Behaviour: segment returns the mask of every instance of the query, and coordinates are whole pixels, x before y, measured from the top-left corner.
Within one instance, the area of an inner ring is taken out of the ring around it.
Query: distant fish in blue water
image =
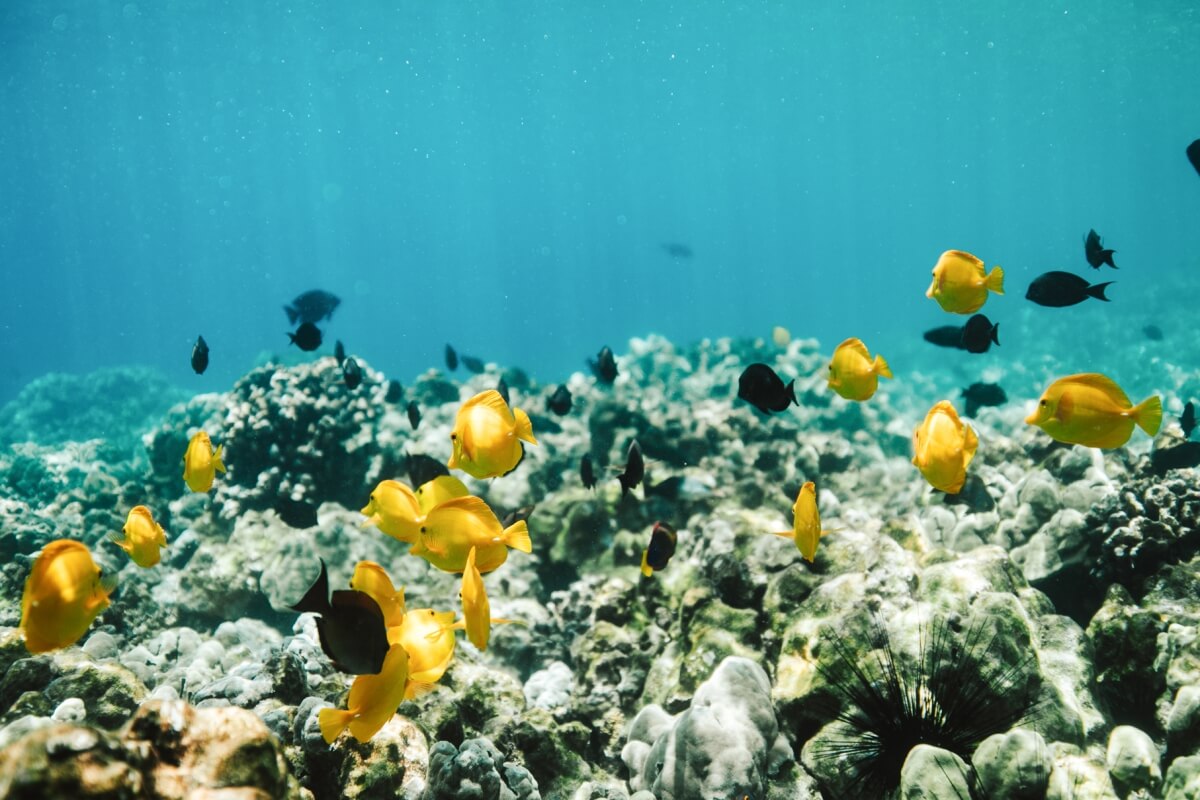
[[[571,393],[565,384],[560,384],[547,400],[547,407],[555,414],[559,416],[564,416],[571,411],[573,398]]]
[[[335,342],[334,356],[339,366],[343,366],[346,359],[346,354],[344,346],[340,339]]]
[[[1181,429],[1185,438],[1190,438],[1192,432],[1196,426],[1196,417],[1195,406],[1193,402],[1189,401],[1185,406],[1182,414],[1180,418]]]
[[[1200,139],[1197,139],[1188,146],[1186,152],[1188,159],[1199,175],[1200,173]]]
[[[459,359],[465,368],[473,374],[480,374],[484,372],[485,368],[485,364],[481,359],[467,355],[461,355]]]
[[[1099,234],[1092,228],[1084,239],[1086,261],[1094,268],[1099,269],[1102,265],[1106,264],[1113,268],[1117,268],[1112,257],[1116,250],[1103,248]]]
[[[923,335],[924,340],[938,346],[956,349],[965,349],[962,339],[963,335],[963,326],[951,325],[946,325],[927,330]]]
[[[197,339],[194,345],[191,356],[191,365],[196,374],[203,374],[209,365],[209,347],[201,334]]]
[[[984,314],[976,314],[970,318],[963,327],[961,341],[963,349],[976,354],[987,352],[993,343],[999,346],[998,331],[998,323],[994,324]]]
[[[664,569],[675,552],[677,539],[677,533],[672,527],[662,522],[656,522],[651,532],[650,544],[642,553],[641,572],[646,577],[651,577],[655,572]]]
[[[688,259],[692,258],[694,254],[692,248],[686,244],[675,242],[668,242],[661,245],[664,251],[673,258],[680,259]]]
[[[1036,277],[1027,290],[1026,298],[1039,305],[1050,307],[1065,307],[1083,302],[1090,297],[1107,302],[1110,300],[1104,295],[1105,288],[1114,282],[1107,282],[1091,285],[1085,280],[1071,273],[1060,271],[1051,271]]]
[[[587,362],[592,371],[601,382],[607,384],[612,384],[618,374],[618,370],[613,351],[607,346],[603,346],[599,352],[596,360],[588,360]]]
[[[997,384],[976,382],[961,391],[965,402],[965,412],[967,416],[974,417],[981,406],[999,406],[1006,402],[1008,398],[1002,387]]]
[[[385,402],[392,404],[398,404],[403,398],[403,387],[400,381],[395,379],[389,379],[385,396]]]
[[[351,357],[346,357],[342,364],[344,384],[351,390],[358,388],[362,381],[362,371],[356,360]]]
[[[509,388],[503,376],[500,376],[496,389],[496,390],[507,405],[510,401]]]
[[[1162,341],[1164,337],[1162,330],[1157,325],[1151,324],[1147,324],[1142,330],[1147,339],[1154,341]]]
[[[296,297],[289,306],[283,306],[290,324],[303,323],[315,323],[324,319],[330,319],[334,311],[341,302],[339,298],[328,292],[321,290],[310,290]]]
[[[762,363],[755,363],[748,366],[739,377],[737,397],[749,403],[764,414],[784,411],[792,404],[798,405],[794,391],[794,380],[786,384],[769,365]]]
[[[322,334],[315,324],[308,322],[303,322],[295,332],[287,334],[293,343],[303,351],[310,352],[318,348],[322,342]]]
[[[458,356],[454,348],[448,343],[445,346],[444,354],[445,362],[449,371],[456,371],[459,363]]]
[[[417,430],[421,420],[421,415],[419,407],[414,399],[407,404],[407,415],[412,429]]]
[[[1163,475],[1171,470],[1190,468],[1200,465],[1200,442],[1184,441],[1169,447],[1155,447],[1151,453],[1151,470],[1158,475]]]
[[[596,486],[596,481],[593,464],[590,454],[585,454],[582,458],[580,464],[580,470],[581,480],[585,488],[592,489]]]
[[[626,464],[623,472],[616,477],[621,486],[623,496],[638,485],[643,479],[645,472],[644,461],[641,449],[636,439],[631,442],[627,453]]]

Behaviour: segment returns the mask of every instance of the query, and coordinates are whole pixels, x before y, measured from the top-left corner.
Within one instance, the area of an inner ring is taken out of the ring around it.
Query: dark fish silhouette
[[[979,408],[985,406],[999,406],[1006,402],[1008,398],[1002,387],[997,384],[977,382],[962,390],[962,396],[965,401],[965,414],[970,417],[974,417]]]
[[[985,482],[975,474],[969,474],[962,489],[956,494],[949,494],[936,489],[931,491],[941,494],[944,505],[960,505],[965,506],[975,513],[980,513],[992,510],[996,505],[995,500],[987,490]]]
[[[444,463],[427,455],[421,454],[409,454],[407,458],[406,470],[410,479],[412,486],[419,487],[438,477],[451,474]]]
[[[962,342],[963,332],[963,326],[948,325],[934,328],[927,331],[922,335],[925,340],[937,346],[958,349],[965,349]]]
[[[1171,470],[1195,467],[1200,465],[1200,442],[1185,441],[1171,447],[1154,449],[1151,455],[1151,470],[1158,475],[1162,475]]]
[[[587,362],[592,371],[601,382],[607,384],[612,384],[618,374],[618,370],[613,352],[608,346],[603,346],[599,352],[596,360],[589,359]]]
[[[649,577],[656,571],[664,569],[675,552],[677,539],[676,531],[670,526],[662,522],[656,522],[652,530],[649,546],[643,551],[641,569],[644,576]]]
[[[510,400],[509,393],[509,388],[503,376],[500,376],[496,389],[506,404],[509,404]]]
[[[1107,282],[1091,285],[1085,280],[1071,273],[1060,271],[1051,271],[1036,277],[1027,290],[1026,298],[1040,305],[1050,307],[1064,307],[1081,303],[1090,297],[1107,302],[1108,298],[1104,294],[1105,288],[1113,282]]]
[[[638,485],[643,479],[645,470],[643,457],[639,443],[634,439],[628,448],[626,463],[624,470],[617,478],[621,486],[623,496]]]
[[[351,357],[346,357],[342,364],[344,382],[347,387],[352,390],[356,389],[362,383],[362,371],[356,360]]]
[[[644,490],[646,496],[654,496],[669,500],[677,500],[685,479],[683,476],[672,476],[652,485],[647,481]]]
[[[1200,175],[1200,139],[1197,139],[1190,144],[1186,150],[1187,157],[1189,161],[1198,173]]]
[[[1181,428],[1183,432],[1184,438],[1190,438],[1192,432],[1196,426],[1196,415],[1194,402],[1190,401],[1185,404],[1184,410],[1180,418]]]
[[[582,458],[580,464],[580,474],[583,485],[588,489],[593,489],[596,484],[596,480],[592,460],[590,454],[585,454]]]
[[[403,397],[403,387],[400,381],[391,378],[388,382],[385,397],[385,402],[393,404],[399,403]]]
[[[335,344],[334,356],[339,366],[342,366],[346,359],[346,355],[343,343],[338,339]]]
[[[1106,264],[1113,268],[1117,268],[1112,257],[1115,251],[1111,249],[1104,249],[1101,243],[1101,236],[1092,228],[1085,238],[1085,256],[1088,262],[1092,267],[1097,269]]]
[[[572,407],[572,395],[565,384],[560,384],[551,395],[547,401],[547,407],[554,413],[560,416],[564,416],[569,413]]]
[[[674,242],[664,243],[661,246],[665,252],[673,258],[679,258],[690,259],[693,255],[693,250],[686,244]]]
[[[986,352],[994,342],[999,347],[998,330],[998,323],[994,324],[983,314],[974,314],[963,327],[962,334],[962,347],[969,352],[978,354]]]
[[[481,374],[485,369],[485,363],[480,359],[472,356],[462,355],[459,359],[465,368],[474,374]]]
[[[209,349],[207,344],[202,335],[197,338],[194,345],[191,356],[191,365],[196,374],[203,374],[207,368],[209,361]]]
[[[317,625],[322,649],[340,671],[352,674],[378,674],[389,646],[382,612],[375,600],[363,592],[351,590],[334,591],[330,599],[327,569],[322,558],[320,574],[301,600],[290,608],[298,612],[319,614]]]
[[[770,366],[762,363],[753,363],[740,374],[737,396],[752,405],[764,414],[785,411],[791,403],[798,405],[794,391],[794,381],[785,384]]]
[[[535,505],[527,505],[509,512],[501,518],[501,524],[503,528],[507,528],[519,521],[524,521],[529,519],[535,509]]]
[[[413,400],[408,403],[406,411],[410,425],[413,430],[417,429],[421,420],[421,415],[419,407],[415,400]]]
[[[322,341],[322,335],[319,329],[311,322],[304,322],[299,327],[295,333],[288,333],[292,343],[299,347],[303,351],[310,352],[318,348]]]
[[[315,323],[323,319],[330,319],[335,309],[340,303],[340,299],[331,293],[320,290],[310,290],[296,297],[289,306],[284,306],[290,324],[303,323]]]
[[[446,366],[451,371],[455,371],[458,366],[458,357],[456,352],[450,344],[446,344],[444,354]]]
[[[315,526],[318,522],[317,507],[312,503],[301,500],[295,500],[286,494],[279,494],[272,505],[282,521],[291,527],[299,529],[305,529]]]
[[[1162,330],[1157,325],[1150,324],[1143,327],[1143,332],[1147,339],[1154,341],[1162,341],[1164,337]]]

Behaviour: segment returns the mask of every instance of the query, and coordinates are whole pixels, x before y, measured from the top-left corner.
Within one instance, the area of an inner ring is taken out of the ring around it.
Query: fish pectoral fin
[[[318,711],[318,722],[323,737],[327,744],[331,744],[346,730],[357,715],[349,710],[326,708]]]

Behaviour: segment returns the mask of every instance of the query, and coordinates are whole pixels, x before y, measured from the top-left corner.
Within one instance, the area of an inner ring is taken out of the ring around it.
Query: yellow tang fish
[[[378,605],[383,615],[385,629],[402,625],[405,613],[405,601],[403,588],[397,590],[384,569],[378,563],[363,560],[357,563],[349,584],[352,589],[369,595]]]
[[[848,338],[835,349],[828,371],[828,384],[831,389],[844,398],[857,401],[864,401],[872,397],[877,388],[879,377],[893,378],[889,365],[878,353],[872,361],[864,342],[857,338]]]
[[[388,643],[402,645],[410,655],[409,670],[409,679],[412,684],[405,696],[410,698],[441,678],[453,658],[456,641],[454,631],[464,627],[463,621],[455,622],[455,613],[451,611],[437,612],[430,608],[408,610],[401,625],[388,630]]]
[[[481,574],[475,566],[476,548],[472,547],[465,566],[460,594],[464,618],[463,623],[468,638],[480,651],[485,651],[490,637],[490,625],[516,622],[514,620],[502,619],[490,617],[490,604],[483,583]]]
[[[987,299],[989,291],[1003,295],[1003,271],[998,265],[985,275],[985,263],[970,253],[949,249],[942,254],[932,270],[933,280],[925,296],[935,299],[944,311],[961,314],[973,314],[981,308]]]
[[[1024,421],[1039,427],[1057,441],[1105,449],[1120,447],[1130,439],[1135,424],[1152,437],[1156,434],[1162,422],[1162,406],[1160,397],[1152,396],[1134,406],[1118,385],[1106,376],[1094,373],[1084,373],[1061,378],[1053,382],[1042,395],[1037,408]]]
[[[453,469],[461,469],[476,478],[482,479],[501,476],[515,468],[523,456],[522,441],[537,445],[527,413],[519,409],[511,409],[497,390],[491,389],[475,395],[459,409],[451,435],[452,453],[447,465]]]
[[[469,495],[469,490],[462,481],[452,475],[441,475],[421,485],[416,491],[422,515],[428,514],[431,510],[444,501]]]
[[[372,492],[368,504],[360,512],[368,517],[363,523],[364,527],[373,524],[386,534],[402,542],[411,544],[417,540],[424,512],[420,508],[417,496],[407,485],[395,480],[382,480]]]
[[[775,532],[775,535],[793,540],[802,557],[812,564],[814,560],[820,538],[832,531],[822,529],[817,503],[815,485],[811,480],[803,484],[792,507],[793,515],[793,531]]]
[[[227,472],[222,460],[223,445],[217,447],[215,452],[207,432],[200,430],[191,439],[184,457],[184,470],[183,477],[189,488],[195,492],[208,492],[212,487],[216,471]]]
[[[913,463],[933,487],[949,494],[957,494],[965,483],[967,469],[977,450],[978,440],[974,430],[962,422],[950,401],[942,400],[935,404],[928,412],[922,424],[915,429],[913,436]]]
[[[482,574],[497,568],[506,560],[509,546],[529,554],[532,550],[527,523],[521,519],[505,529],[487,504],[477,496],[466,496],[443,501],[428,514],[421,529],[421,534],[409,553],[419,556],[437,568],[447,572],[460,573],[464,570],[468,555],[472,547],[478,548],[476,566]]]
[[[405,697],[409,684],[410,659],[405,649],[397,643],[389,647],[380,673],[357,676],[351,687],[345,710],[332,708],[321,709],[318,714],[318,722],[323,737],[329,745],[346,729],[360,742],[367,742],[390,720]]]
[[[165,531],[153,518],[151,511],[145,505],[137,505],[130,511],[123,529],[126,538],[121,539],[114,535],[110,536],[111,541],[126,552],[134,563],[141,567],[151,567],[159,563],[161,556],[160,549],[167,545]]]
[[[116,587],[115,577],[103,576],[86,546],[76,540],[58,539],[47,544],[35,561],[24,586],[20,630],[24,633],[26,649],[35,654],[69,646],[82,637],[97,615],[109,606],[109,597]]]

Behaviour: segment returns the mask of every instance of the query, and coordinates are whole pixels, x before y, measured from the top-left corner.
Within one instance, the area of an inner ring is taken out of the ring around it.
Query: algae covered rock
[[[971,760],[980,784],[992,797],[1002,797],[1014,800],[1038,800],[1044,796],[1050,773],[1050,754],[1046,742],[1040,734],[1032,730],[1019,728],[1008,732],[989,736],[976,749]]]
[[[465,740],[459,748],[446,741],[437,742],[430,750],[428,784],[420,800],[540,800],[537,784],[526,769],[505,759],[490,741],[484,738]]]

